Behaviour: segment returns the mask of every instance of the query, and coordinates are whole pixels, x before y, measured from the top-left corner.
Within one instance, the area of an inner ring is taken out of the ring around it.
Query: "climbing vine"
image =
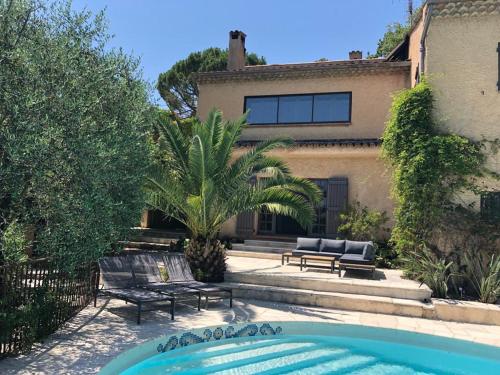
[[[392,233],[392,239],[400,253],[405,253],[421,246],[436,247],[432,240],[442,220],[452,212],[457,212],[456,197],[467,190],[479,194],[479,188],[476,182],[478,178],[485,175],[483,148],[481,144],[455,134],[445,134],[440,132],[433,116],[433,92],[428,82],[424,81],[412,88],[402,92],[395,97],[391,109],[391,116],[383,136],[383,155],[393,169],[392,181],[393,185],[393,194],[397,204],[395,215],[395,226]]]

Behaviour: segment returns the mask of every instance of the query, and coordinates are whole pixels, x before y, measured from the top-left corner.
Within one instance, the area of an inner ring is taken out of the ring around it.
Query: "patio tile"
[[[178,331],[215,325],[249,321],[319,321],[344,324],[363,324],[376,327],[395,328],[469,340],[500,346],[500,327],[457,323],[387,315],[284,304],[280,303],[249,300],[236,300],[233,309],[228,309],[224,303],[212,302],[208,311],[204,310],[200,312],[189,306],[180,306],[175,321],[170,321],[167,311],[158,311],[144,312],[143,322],[139,327],[135,323],[135,307],[118,301],[99,298],[98,307],[89,306],[43,343],[37,344],[30,354],[4,360],[0,362],[0,373],[8,375],[15,374],[94,374],[103,366],[121,352],[156,337]]]

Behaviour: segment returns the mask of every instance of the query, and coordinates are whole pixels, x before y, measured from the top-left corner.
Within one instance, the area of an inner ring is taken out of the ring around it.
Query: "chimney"
[[[362,59],[362,51],[356,50],[358,51],[350,51],[349,54],[349,60],[357,60]]]
[[[237,70],[241,69],[245,67],[245,57],[246,53],[245,44],[245,40],[246,34],[241,31],[236,30],[234,31],[230,31],[229,36],[230,36],[229,40],[228,61],[227,66],[227,70]]]

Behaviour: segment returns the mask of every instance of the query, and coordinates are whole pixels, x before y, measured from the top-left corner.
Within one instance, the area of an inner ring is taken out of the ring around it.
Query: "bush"
[[[13,220],[7,227],[0,238],[0,251],[1,259],[6,262],[21,262],[26,261],[28,257],[26,252],[29,246],[29,242],[26,237],[26,232],[25,227]]]
[[[360,241],[383,239],[387,237],[388,229],[383,226],[389,221],[386,213],[372,210],[365,206],[361,206],[360,202],[357,202],[348,207],[347,211],[340,215],[341,224],[338,229],[339,232],[347,238]]]
[[[0,1],[1,26],[0,31],[0,180],[0,221],[21,223],[36,227],[36,249],[40,254],[54,256],[67,270],[87,260],[96,259],[115,243],[126,236],[130,227],[138,223],[144,203],[141,187],[149,161],[145,134],[152,125],[153,115],[148,99],[148,90],[140,75],[138,61],[117,50],[110,50],[106,45],[109,38],[103,13],[93,17],[87,12],[73,13],[69,2],[44,2],[40,0]]]

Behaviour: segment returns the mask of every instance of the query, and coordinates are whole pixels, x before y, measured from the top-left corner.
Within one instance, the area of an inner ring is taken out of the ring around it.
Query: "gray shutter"
[[[252,237],[254,233],[254,223],[255,213],[251,211],[245,211],[247,212],[240,213],[237,217],[236,228],[236,232],[237,236],[244,239]],[[252,177],[250,180],[250,185],[255,185],[256,181],[256,177]]]
[[[340,224],[339,214],[347,208],[348,200],[348,181],[347,177],[333,177],[328,180],[327,197],[327,211],[326,234],[328,238],[336,238],[338,235],[338,228]]]

